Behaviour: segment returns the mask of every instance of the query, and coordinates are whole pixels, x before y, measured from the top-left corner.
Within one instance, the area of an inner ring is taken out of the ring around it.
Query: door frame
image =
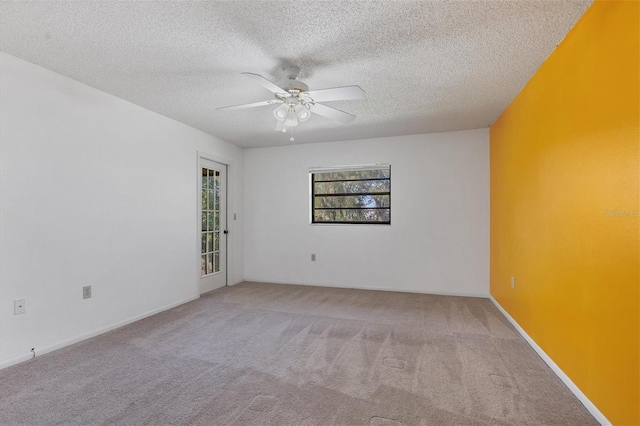
[[[234,220],[229,217],[235,213],[230,213],[233,199],[233,195],[230,189],[232,187],[231,180],[231,172],[234,162],[226,158],[215,155],[206,152],[198,151],[196,153],[196,213],[195,217],[196,231],[194,260],[196,273],[195,288],[196,295],[200,296],[200,286],[201,274],[200,276],[201,226],[200,218],[201,210],[201,186],[202,170],[201,159],[216,162],[226,166],[226,184],[224,190],[226,197],[226,212],[225,216],[226,222],[224,229],[228,230],[228,234],[222,234],[226,240],[225,271],[225,286],[229,285],[230,270],[234,264],[233,260],[232,251],[234,238],[228,238],[234,235],[231,224]]]

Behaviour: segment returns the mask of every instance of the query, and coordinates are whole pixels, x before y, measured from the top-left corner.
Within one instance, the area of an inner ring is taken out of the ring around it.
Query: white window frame
[[[313,226],[366,226],[373,225],[380,226],[382,225],[391,226],[391,206],[392,202],[391,191],[391,163],[379,163],[377,164],[351,165],[342,166],[320,167],[313,167],[309,168],[309,224]],[[313,183],[314,185],[313,175],[316,173],[331,172],[367,170],[376,170],[383,169],[388,167],[389,171],[389,222],[357,222],[351,223],[329,222],[314,222],[314,201],[313,203],[314,192]]]

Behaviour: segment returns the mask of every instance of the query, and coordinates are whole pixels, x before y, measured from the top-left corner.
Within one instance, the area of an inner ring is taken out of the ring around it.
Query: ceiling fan
[[[242,73],[275,94],[275,99],[252,103],[217,108],[217,110],[227,109],[233,110],[280,104],[273,112],[277,121],[276,130],[285,132],[289,129],[309,119],[312,113],[347,124],[355,120],[356,116],[325,105],[318,102],[365,99],[365,92],[357,85],[332,88],[309,91],[309,87],[298,79],[300,68],[293,66],[284,68],[286,77],[281,83],[275,84],[258,74],[246,72]]]

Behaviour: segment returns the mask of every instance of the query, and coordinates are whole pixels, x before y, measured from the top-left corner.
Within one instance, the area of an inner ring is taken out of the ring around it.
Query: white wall
[[[245,279],[255,281],[392,290],[443,294],[489,296],[489,134],[488,129],[327,143],[251,149],[245,149]],[[310,167],[368,164],[391,163],[392,177],[392,225],[309,225],[309,183],[308,172]],[[317,262],[310,262],[311,253],[317,254]]]
[[[6,366],[27,357],[32,346],[41,353],[198,296],[199,264],[197,257],[197,150],[233,162],[230,171],[230,213],[238,213],[238,221],[230,223],[230,284],[243,279],[243,181],[243,153],[241,149],[195,129],[6,54],[0,52],[0,184],[0,366]],[[13,300],[26,297],[27,314],[13,316]],[[83,301],[81,287],[90,284],[93,288],[93,297]]]

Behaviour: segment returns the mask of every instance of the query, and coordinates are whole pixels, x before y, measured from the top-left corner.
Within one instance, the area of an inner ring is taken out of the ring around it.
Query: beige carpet
[[[245,283],[211,292],[198,300],[97,337],[0,371],[0,425],[102,424],[107,425],[418,425],[529,424],[586,425],[598,423],[487,299],[439,296],[253,283]]]

